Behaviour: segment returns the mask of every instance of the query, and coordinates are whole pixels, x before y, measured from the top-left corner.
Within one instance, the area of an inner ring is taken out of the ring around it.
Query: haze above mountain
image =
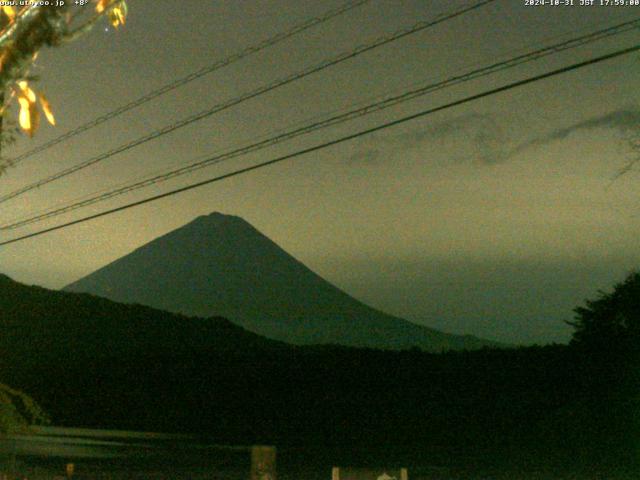
[[[270,338],[297,344],[333,344],[394,349],[416,347],[434,351],[446,349],[478,348],[492,343],[470,336],[451,335],[389,315],[365,305],[318,276],[241,218],[217,213],[197,218],[188,224],[154,240],[106,266],[64,288],[68,291],[90,293],[124,303],[138,303],[169,311],[196,316],[222,316],[247,329]]]

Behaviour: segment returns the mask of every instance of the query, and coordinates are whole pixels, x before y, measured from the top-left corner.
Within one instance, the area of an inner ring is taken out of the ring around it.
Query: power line
[[[447,104],[432,108],[388,122],[367,129],[307,148],[225,174],[211,178],[166,192],[68,222],[27,234],[13,239],[0,242],[0,246],[6,245],[48,233],[148,203],[168,197],[203,186],[237,176],[294,158],[352,140],[359,137],[366,135],[460,105],[562,74],[635,52],[640,51],[640,44],[584,61],[514,82],[451,102]]]
[[[234,106],[321,71],[379,47],[452,19],[496,1],[497,0],[482,0],[472,5],[464,7],[455,11],[438,16],[434,19],[416,23],[411,27],[401,30],[389,36],[380,37],[371,43],[363,45],[299,72],[292,74],[240,96],[202,111],[110,150],[106,152],[13,191],[0,197],[0,204],[25,193],[72,174],[121,153],[148,142]]]
[[[372,0],[353,0],[335,9],[330,10],[318,17],[310,18],[288,30],[277,34],[263,41],[245,48],[224,58],[169,83],[109,112],[73,129],[18,156],[11,161],[14,165],[36,154],[44,151],[56,145],[121,115],[144,104],[197,79],[209,74],[286,40],[315,26],[328,21],[338,16],[370,2]]]
[[[0,226],[0,230],[12,230],[85,207],[111,198],[177,177],[208,166],[239,157],[317,130],[342,123],[416,98],[442,89],[492,74],[557,53],[575,48],[637,28],[640,24],[640,18],[602,29],[597,31],[535,50],[458,75],[395,95],[389,96],[373,103],[345,112],[322,119],[292,130],[286,131],[228,152],[199,160],[193,163],[105,191],[72,202],[62,207],[49,209],[44,212]]]

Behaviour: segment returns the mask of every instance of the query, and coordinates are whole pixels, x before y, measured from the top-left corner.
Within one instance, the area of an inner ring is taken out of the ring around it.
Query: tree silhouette
[[[610,457],[625,463],[630,462],[640,469],[637,440],[640,436],[640,325],[640,271],[634,271],[627,276],[623,282],[616,284],[610,294],[600,291],[598,299],[586,301],[586,305],[575,309],[575,322],[569,322],[575,329],[571,345],[576,348],[576,362],[582,370],[583,383],[585,390],[578,401],[587,407],[588,416],[583,418],[583,423],[591,425],[591,429],[598,432],[596,444],[602,447],[599,451],[593,451],[592,455],[602,455],[605,450]]]
[[[599,292],[599,298],[586,301],[586,306],[579,307],[573,310],[576,314],[575,321],[567,322],[575,328],[571,344],[584,346],[593,349],[620,349],[637,348],[640,340],[640,271],[634,271],[628,275],[624,281],[616,285],[611,293]]]

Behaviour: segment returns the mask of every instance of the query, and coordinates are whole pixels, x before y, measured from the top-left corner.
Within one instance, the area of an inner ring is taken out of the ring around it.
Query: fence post
[[[251,447],[251,473],[250,480],[276,480],[276,448],[273,446],[260,446],[256,445]]]

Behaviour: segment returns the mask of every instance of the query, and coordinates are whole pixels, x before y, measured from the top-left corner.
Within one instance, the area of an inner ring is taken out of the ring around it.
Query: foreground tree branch
[[[71,1],[61,6],[26,6],[17,11],[15,7],[0,6],[0,85],[0,150],[14,139],[15,131],[6,129],[14,126],[8,124],[7,111],[13,100],[17,99],[20,106],[19,123],[22,129],[32,136],[38,128],[41,110],[50,124],[56,124],[49,102],[43,94],[32,90],[28,82],[36,79],[29,75],[29,71],[40,50],[45,47],[56,47],[72,41],[89,31],[102,17],[107,16],[114,27],[122,25],[126,22],[127,6],[125,0],[97,0],[86,7],[75,7],[72,15]],[[10,165],[10,160],[0,160],[0,173]]]

